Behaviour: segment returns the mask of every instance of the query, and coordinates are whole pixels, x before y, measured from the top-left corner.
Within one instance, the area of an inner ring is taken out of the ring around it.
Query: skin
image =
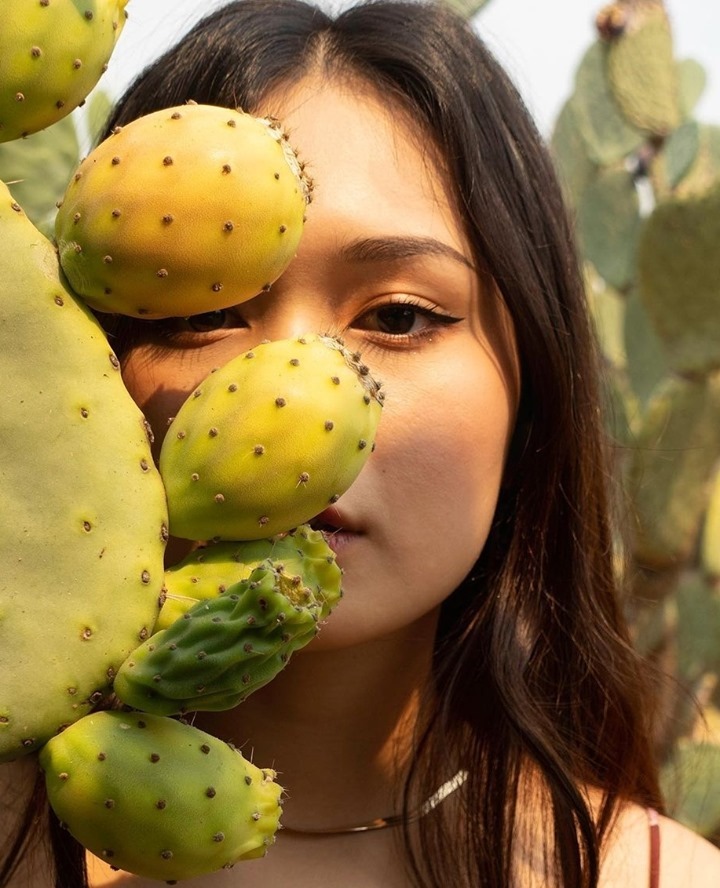
[[[209,371],[265,338],[279,339],[314,330],[340,332],[384,383],[388,396],[375,451],[356,482],[337,504],[345,530],[337,534],[338,558],[345,571],[345,598],[318,637],[277,679],[234,711],[197,716],[196,725],[235,742],[258,765],[276,767],[289,793],[283,820],[290,827],[321,827],[365,821],[398,810],[394,787],[408,757],[419,696],[428,674],[439,605],[471,568],[485,541],[499,493],[518,393],[512,334],[494,292],[472,268],[471,253],[444,176],[431,148],[404,114],[363,83],[312,75],[268,101],[263,110],[283,120],[318,184],[299,254],[273,290],[231,311],[226,328],[198,334],[180,327],[172,339],[139,346],[125,360],[125,382],[159,434],[184,398]],[[408,888],[393,830],[356,836],[312,838],[282,832],[267,858],[182,884],[211,888],[226,886]],[[720,883],[720,853],[685,829],[664,819],[663,885],[706,887]],[[610,843],[602,888],[648,885],[648,850],[646,813],[628,805]],[[158,884],[112,871],[91,856],[92,884],[148,888]],[[531,849],[524,849],[519,865],[524,885],[541,886]],[[397,303],[410,303],[415,313],[403,316]],[[427,311],[459,320],[445,324]],[[186,544],[176,544],[171,557],[180,557]],[[408,320],[410,337],[396,332]],[[533,813],[531,800],[519,810]]]

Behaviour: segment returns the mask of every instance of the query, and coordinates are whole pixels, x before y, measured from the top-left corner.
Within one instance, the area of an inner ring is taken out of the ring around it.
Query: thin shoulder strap
[[[659,888],[660,882],[660,822],[658,813],[653,809],[647,809],[650,837],[650,875],[649,888]]]

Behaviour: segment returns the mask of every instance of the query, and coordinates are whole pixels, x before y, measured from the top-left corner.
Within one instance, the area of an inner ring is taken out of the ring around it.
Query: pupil
[[[412,329],[415,319],[415,309],[410,306],[397,306],[387,306],[378,310],[378,319],[379,327],[383,332],[397,334],[406,334]]]
[[[188,317],[186,320],[187,325],[195,332],[206,332],[220,328],[224,326],[226,318],[226,312],[223,310],[216,310],[204,313]]]

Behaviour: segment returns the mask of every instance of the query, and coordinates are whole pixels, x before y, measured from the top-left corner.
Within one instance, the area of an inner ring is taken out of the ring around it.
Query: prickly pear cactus
[[[322,605],[320,620],[324,620],[342,595],[342,573],[332,549],[328,546],[324,534],[305,524],[291,531],[268,539],[240,542],[220,542],[197,549],[166,571],[164,599],[156,625],[156,631],[167,628],[199,601],[214,598],[225,592],[229,586],[247,578],[254,569],[267,559],[280,566],[286,575],[310,588]]]
[[[56,218],[56,233],[62,267],[75,291],[97,310],[149,318],[193,315],[238,304],[269,288],[295,254],[303,228],[311,186],[277,122],[214,106],[190,104],[146,115],[117,130],[82,162],[70,183]]]
[[[168,881],[190,878],[233,866],[236,862],[263,856],[273,841],[279,821],[282,790],[273,771],[259,769],[229,745],[189,725],[171,719],[138,713],[100,712],[84,718],[52,740],[41,750],[40,763],[45,772],[49,800],[58,818],[78,841],[100,858],[121,869],[147,878]]]
[[[3,0],[0,34],[0,142],[17,139],[43,129],[63,118],[84,101],[104,72],[126,18],[125,7],[127,0]]]
[[[117,668],[138,643],[152,632],[159,606],[167,525],[164,489],[153,463],[145,420],[122,384],[118,362],[96,320],[80,305],[61,279],[54,246],[38,232],[0,182],[0,239],[4,245],[0,269],[0,376],[7,384],[0,420],[0,470],[3,525],[0,552],[0,762],[39,748],[48,738],[89,711],[109,688]]]
[[[574,91],[563,109],[551,141],[567,196],[577,211],[579,236],[588,268],[588,292],[607,369],[609,431],[621,445],[617,450],[618,467],[624,476],[630,527],[630,558],[622,579],[633,591],[630,609],[638,647],[699,696],[711,725],[720,702],[718,639],[706,644],[707,627],[717,626],[717,578],[720,573],[718,506],[720,351],[720,270],[717,247],[720,231],[720,127],[700,123],[692,116],[706,80],[701,65],[674,57],[670,23],[662,0],[619,0],[598,11],[598,38],[580,63]],[[707,751],[696,742],[700,729],[696,710],[686,705],[683,695],[669,695],[662,706],[668,717],[658,732],[658,753],[667,765],[708,761]],[[709,822],[681,805],[673,813],[711,837],[720,838],[720,821]],[[712,733],[710,758],[720,760],[720,734]],[[707,793],[718,795],[720,773]]]
[[[310,520],[339,498],[357,476],[372,450],[383,396],[365,366],[332,337],[310,335],[296,339],[268,342],[238,356],[206,379],[181,407],[164,440],[160,456],[160,469],[167,491],[172,535],[190,539],[252,540],[274,535]]]
[[[161,715],[170,715],[194,711],[219,711],[233,708],[271,680],[286,666],[292,654],[310,642],[318,633],[320,619],[331,609],[326,594],[320,599],[301,580],[286,573],[282,564],[268,559],[252,570],[247,578],[230,586],[216,597],[198,602],[166,629],[158,632],[130,655],[115,677],[114,690],[120,700],[137,709]]]

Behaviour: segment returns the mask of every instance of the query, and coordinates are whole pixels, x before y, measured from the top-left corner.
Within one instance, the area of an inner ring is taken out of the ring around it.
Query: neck
[[[310,829],[368,820],[390,814],[398,808],[397,790],[407,767],[419,711],[420,696],[429,674],[436,617],[433,613],[407,628],[364,644],[331,650],[311,646],[295,655],[285,671],[233,711],[198,714],[196,725],[234,743],[260,767],[274,767],[288,792],[283,818],[289,827]]]

